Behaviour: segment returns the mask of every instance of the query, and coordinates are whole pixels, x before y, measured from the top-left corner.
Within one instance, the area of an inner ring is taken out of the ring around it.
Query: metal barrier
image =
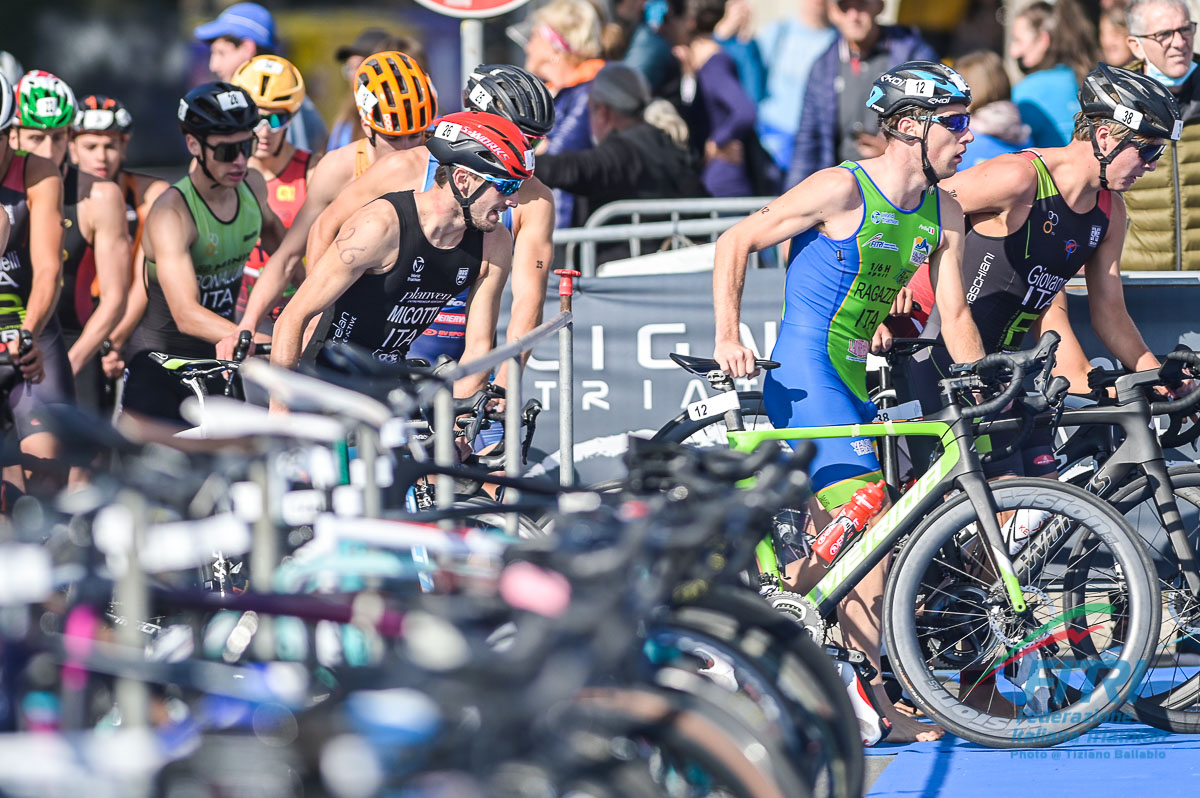
[[[601,242],[628,241],[632,258],[642,255],[641,241],[645,239],[671,239],[676,237],[705,236],[711,241],[746,215],[766,205],[774,197],[743,197],[739,198],[704,198],[649,200],[623,200],[609,203],[596,210],[586,221],[583,227],[554,230],[553,243],[567,245],[566,262],[569,268],[574,263],[576,246],[580,249],[579,270],[585,277],[595,276],[597,263],[596,244]],[[607,225],[613,218],[629,217],[629,224]],[[752,253],[750,267],[759,267],[758,253]],[[647,217],[669,217],[662,221],[642,221]]]
[[[574,484],[573,449],[574,420],[573,411],[573,320],[572,301],[575,278],[581,275],[576,271],[561,269],[554,271],[559,277],[560,313],[515,341],[494,349],[478,359],[458,366],[443,376],[443,382],[431,385],[418,394],[418,403],[434,398],[435,463],[440,466],[453,466],[455,462],[452,382],[467,376],[495,371],[503,366],[507,372],[505,419],[505,468],[508,476],[521,476],[520,447],[521,443],[520,410],[521,400],[520,355],[555,331],[559,332],[559,387],[560,403],[559,424],[561,465],[559,483],[568,488]],[[447,509],[453,504],[453,477],[441,473],[435,480],[435,496],[438,509]],[[516,534],[517,516],[509,515],[509,533]],[[510,503],[517,499],[516,491],[506,491],[505,502]]]

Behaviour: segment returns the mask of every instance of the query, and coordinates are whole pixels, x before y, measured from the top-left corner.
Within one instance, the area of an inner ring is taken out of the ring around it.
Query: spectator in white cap
[[[210,46],[209,67],[219,81],[230,82],[238,69],[256,55],[276,53],[278,44],[274,19],[264,6],[251,2],[240,2],[227,7],[217,18],[194,29],[194,37]],[[326,126],[311,99],[306,97],[297,116],[288,127],[287,140],[296,147],[319,154],[325,150]]]

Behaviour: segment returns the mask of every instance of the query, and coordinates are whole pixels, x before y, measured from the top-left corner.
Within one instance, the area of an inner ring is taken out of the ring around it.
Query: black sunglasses
[[[1166,144],[1142,143],[1130,138],[1130,145],[1136,149],[1140,158],[1147,164],[1152,164],[1161,158],[1166,148]]]
[[[256,145],[256,139],[252,137],[241,141],[217,144],[213,145],[206,142],[206,146],[211,150],[213,159],[220,162],[229,163],[236,161],[239,155],[249,158],[254,152]]]

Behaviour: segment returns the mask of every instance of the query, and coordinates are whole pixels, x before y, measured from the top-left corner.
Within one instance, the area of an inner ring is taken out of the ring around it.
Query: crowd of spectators
[[[1200,268],[1200,125],[1200,78],[1195,71],[1195,26],[1186,0],[1106,0],[1086,7],[1077,0],[1036,1],[1014,7],[1003,47],[956,53],[942,30],[929,37],[944,48],[937,51],[916,27],[881,23],[884,0],[795,0],[787,17],[755,26],[750,0],[617,0],[609,20],[602,0],[553,0],[531,15],[525,66],[546,81],[556,95],[560,121],[543,147],[537,174],[560,195],[558,225],[578,225],[599,205],[615,199],[696,196],[727,197],[774,194],[790,188],[822,168],[878,155],[886,144],[863,100],[878,73],[910,59],[942,60],[957,67],[973,88],[972,129],[975,135],[960,169],[1027,147],[1063,146],[1070,140],[1079,106],[1076,96],[1083,76],[1098,62],[1126,66],[1155,77],[1179,97],[1184,114],[1184,136],[1126,198],[1131,222],[1124,265],[1136,269]],[[978,36],[960,37],[978,48]],[[965,13],[961,25],[978,27]]]
[[[1187,0],[1103,0],[1085,7],[1080,0],[1040,0],[1008,6],[992,0],[971,4],[901,3],[901,19],[922,21],[922,27],[883,23],[884,0],[792,0],[784,17],[759,23],[751,0],[547,0],[508,31],[524,49],[524,67],[544,81],[553,96],[557,122],[537,148],[537,176],[554,191],[558,227],[580,226],[601,204],[621,199],[764,196],[786,191],[820,169],[881,154],[886,142],[864,100],[876,75],[908,60],[941,60],[956,66],[973,89],[971,142],[960,169],[1021,148],[1065,146],[1074,129],[1079,81],[1100,61],[1141,71],[1168,86],[1183,107],[1184,135],[1126,198],[1130,223],[1123,266],[1134,269],[1200,269],[1200,77],[1196,74],[1195,27]],[[371,28],[335,53],[349,82],[362,58],[378,50],[397,49],[425,62],[422,43]],[[218,75],[272,44],[248,34],[230,39],[228,54],[214,46],[211,66]],[[328,149],[342,147],[364,136],[351,95],[329,129]],[[320,118],[309,104],[288,136],[323,137]],[[982,49],[981,19],[995,18],[994,44]]]

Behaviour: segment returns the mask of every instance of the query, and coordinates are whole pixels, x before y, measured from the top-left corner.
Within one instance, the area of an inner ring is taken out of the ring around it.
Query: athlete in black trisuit
[[[292,368],[300,358],[302,336],[320,314],[320,322],[309,330],[306,356],[317,357],[322,348],[351,342],[372,351],[375,357],[386,362],[402,362],[412,342],[463,287],[470,285],[464,360],[473,359],[491,349],[503,287],[511,267],[512,237],[500,221],[501,212],[516,204],[515,192],[533,172],[533,154],[525,137],[512,122],[492,114],[465,111],[442,118],[426,147],[439,163],[434,186],[425,192],[396,192],[369,203],[347,220],[334,243],[309,270],[308,276],[276,323],[271,360],[276,364]],[[455,386],[457,395],[468,395],[483,386],[487,375],[473,375]]]
[[[1080,108],[1073,141],[1064,147],[999,156],[943,182],[957,196],[970,223],[963,262],[963,286],[986,352],[1018,350],[1028,332],[1038,335],[1048,328],[1042,321],[1067,280],[1084,270],[1093,326],[1100,340],[1127,367],[1138,371],[1158,365],[1126,310],[1119,267],[1127,221],[1121,193],[1132,186],[1140,176],[1153,169],[1168,140],[1180,137],[1180,111],[1172,95],[1157,82],[1138,73],[1102,64],[1088,75],[1080,92]],[[1048,434],[1032,440],[1024,450],[988,467],[991,474],[1051,475],[1055,470]],[[928,413],[940,406],[936,381],[948,372],[949,358],[941,348],[915,358],[911,374],[912,387]],[[935,305],[922,336],[940,339],[940,316]],[[1086,373],[1066,373],[1075,386],[1086,386]]]
[[[145,291],[142,277],[144,256],[140,244],[146,218],[153,203],[168,187],[166,180],[125,169],[125,160],[133,128],[133,119],[123,104],[114,97],[93,94],[79,99],[79,109],[72,127],[69,148],[71,160],[81,171],[101,178],[115,181],[121,192],[125,206],[125,218],[132,249],[131,266],[120,297],[125,312],[112,327],[100,348],[103,374],[92,375],[90,361],[76,372],[76,385],[79,402],[85,406],[97,407],[104,412],[110,412],[114,401],[113,380],[121,379],[125,368],[119,349],[127,340],[145,308]],[[104,280],[97,280],[90,288],[90,294],[101,304],[93,314],[101,314],[106,301]],[[89,399],[94,391],[97,397],[94,403]]]
[[[1082,269],[1086,277],[1093,326],[1099,338],[1126,367],[1136,370],[1158,367],[1125,307],[1119,264],[1127,224],[1121,193],[1154,167],[1168,139],[1178,139],[1181,128],[1178,106],[1170,93],[1157,82],[1142,75],[1102,64],[1084,80],[1073,140],[1065,147],[1001,155],[942,183],[958,199],[969,222],[961,280],[986,353],[1019,349],[1025,337],[1066,323],[1065,314],[1048,313],[1067,281]],[[1035,430],[1020,450],[984,466],[989,477],[1056,475],[1050,429]],[[950,359],[943,348],[922,351],[910,368],[909,384],[927,414],[941,407],[937,381],[948,374]],[[976,682],[968,703],[988,707],[988,713],[1016,716],[1017,708],[998,694],[994,677],[980,671],[975,679],[965,670],[963,682]],[[1003,513],[1000,520],[1013,555],[1050,514],[1036,510],[1021,510],[1011,517]],[[911,438],[908,444],[918,471],[930,460],[928,439]],[[941,339],[940,313],[935,304],[922,337]],[[1067,375],[1076,386],[1088,383],[1079,359],[1071,358]],[[1007,447],[1014,440],[1013,433],[989,436],[992,448]]]
[[[8,507],[8,485],[40,494],[49,493],[61,486],[66,474],[57,465],[59,445],[34,416],[34,405],[67,403],[73,400],[72,379],[60,328],[54,313],[61,276],[63,180],[57,165],[66,149],[66,126],[74,115],[74,98],[66,84],[48,73],[30,72],[22,78],[18,95],[0,79],[0,131],[6,131],[0,138],[0,202],[12,223],[8,243],[0,262],[0,335],[15,355],[20,329],[33,333],[33,347],[18,361],[22,378],[8,395],[24,467],[6,461],[4,471],[5,493],[3,504]],[[46,157],[29,151],[42,151]]]

